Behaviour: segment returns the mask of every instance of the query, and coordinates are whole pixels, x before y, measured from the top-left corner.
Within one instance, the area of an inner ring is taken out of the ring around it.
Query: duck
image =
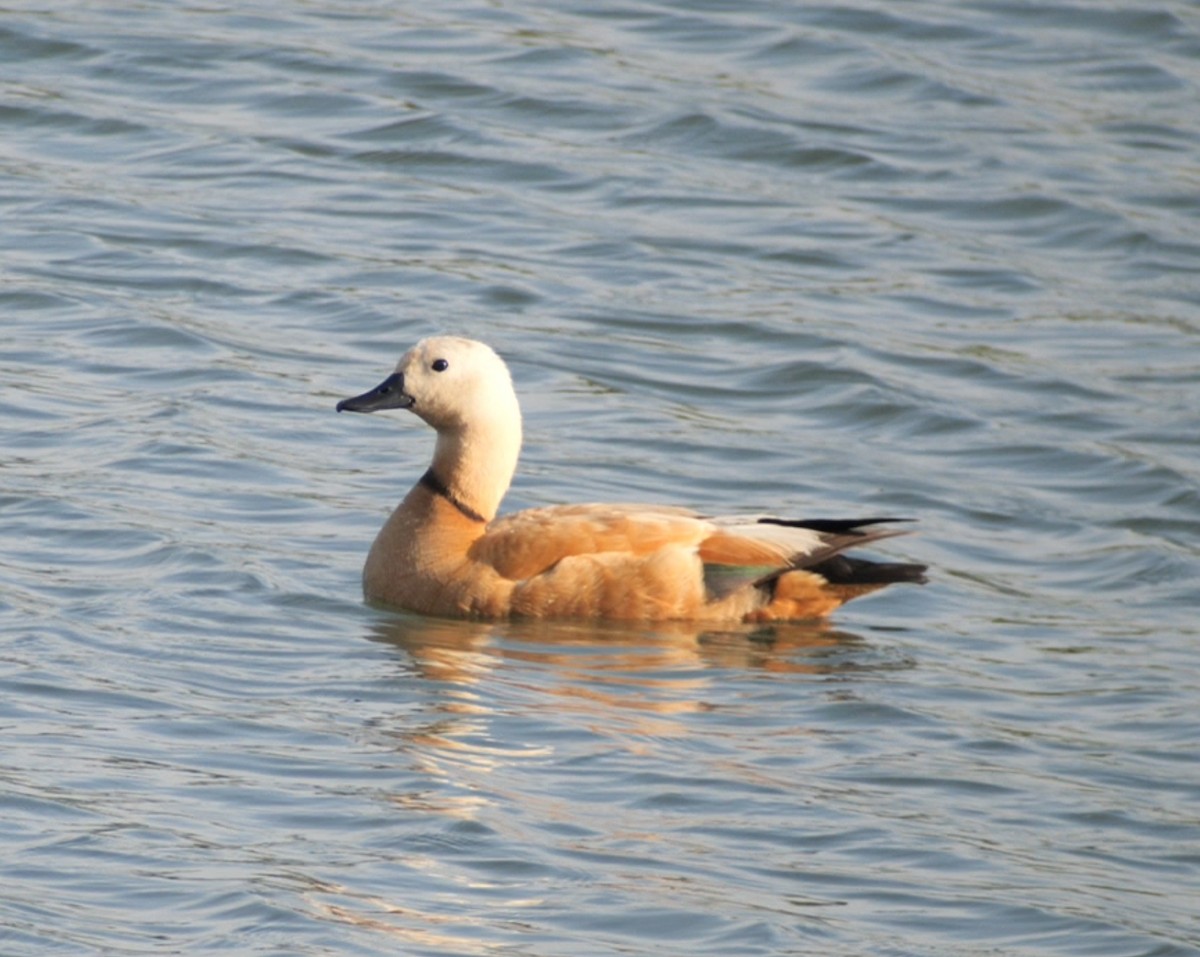
[[[369,413],[407,409],[436,431],[432,462],[388,517],[367,553],[361,580],[366,601],[428,616],[485,619],[531,618],[630,621],[762,622],[823,619],[849,600],[897,583],[925,583],[925,565],[870,560],[845,554],[846,550],[902,534],[897,518],[790,519],[761,514],[710,517],[689,508],[648,504],[573,504],[536,507],[499,516],[500,506],[514,476],[522,443],[522,414],[508,367],[491,346],[455,335],[422,338],[402,355],[393,372],[371,390],[336,403],[337,412]]]

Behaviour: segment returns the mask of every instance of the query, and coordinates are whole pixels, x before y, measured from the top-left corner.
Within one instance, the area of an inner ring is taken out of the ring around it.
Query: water
[[[0,735],[0,951],[4,954],[470,954],[1183,955],[1200,953],[1200,734],[1196,612],[1200,483],[1197,449],[1200,8],[1177,2],[617,3],[261,3],[9,5],[0,20],[0,515]],[[628,498],[807,515],[912,514],[921,534],[887,544],[886,555],[931,563],[934,582],[851,604],[831,625],[715,630],[430,622],[363,606],[357,587],[362,557],[385,512],[426,465],[431,439],[408,418],[334,416],[333,402],[375,383],[418,336],[444,330],[484,337],[510,359],[526,409],[528,443],[509,505]]]

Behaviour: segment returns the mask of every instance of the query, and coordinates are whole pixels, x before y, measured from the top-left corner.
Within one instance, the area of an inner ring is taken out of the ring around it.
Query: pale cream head
[[[421,340],[400,358],[394,373],[369,392],[337,403],[338,411],[371,412],[393,409],[409,409],[437,430],[438,436],[431,468],[436,480],[471,510],[487,519],[493,518],[513,476],[522,441],[521,414],[509,371],[498,355],[484,343],[459,337],[441,336]]]
[[[474,340],[450,336],[439,336],[421,340],[400,358],[394,372],[403,377],[403,393],[412,400],[409,409],[439,431],[458,431],[484,424],[494,428],[507,421],[515,423],[519,436],[520,414],[510,374],[504,362],[489,346]]]

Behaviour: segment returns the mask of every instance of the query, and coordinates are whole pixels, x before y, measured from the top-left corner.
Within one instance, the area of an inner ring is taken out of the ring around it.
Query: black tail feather
[[[922,584],[927,582],[926,573],[928,566],[922,564],[879,562],[838,554],[809,567],[810,571],[819,574],[833,585],[879,585],[904,582]]]
[[[809,529],[822,533],[837,535],[867,534],[858,530],[866,526],[888,523],[900,523],[916,521],[914,519],[891,517],[876,517],[861,519],[807,519],[795,520],[770,517],[765,517],[758,520],[759,524],[769,524]]]

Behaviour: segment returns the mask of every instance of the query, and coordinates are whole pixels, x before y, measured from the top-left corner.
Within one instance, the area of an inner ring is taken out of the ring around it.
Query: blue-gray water
[[[16,3],[0,12],[0,879],[0,954],[24,955],[845,955],[1200,955],[1200,6],[1184,0],[851,0],[847,2],[463,2]],[[336,417],[334,401],[375,383],[413,339],[441,329],[486,338],[510,360],[526,408],[528,447],[509,504],[646,498],[714,510],[919,517],[920,535],[888,543],[882,554],[931,563],[933,582],[853,603],[830,626],[716,631],[422,621],[362,605],[360,561],[387,509],[425,466],[432,439],[411,416]]]

